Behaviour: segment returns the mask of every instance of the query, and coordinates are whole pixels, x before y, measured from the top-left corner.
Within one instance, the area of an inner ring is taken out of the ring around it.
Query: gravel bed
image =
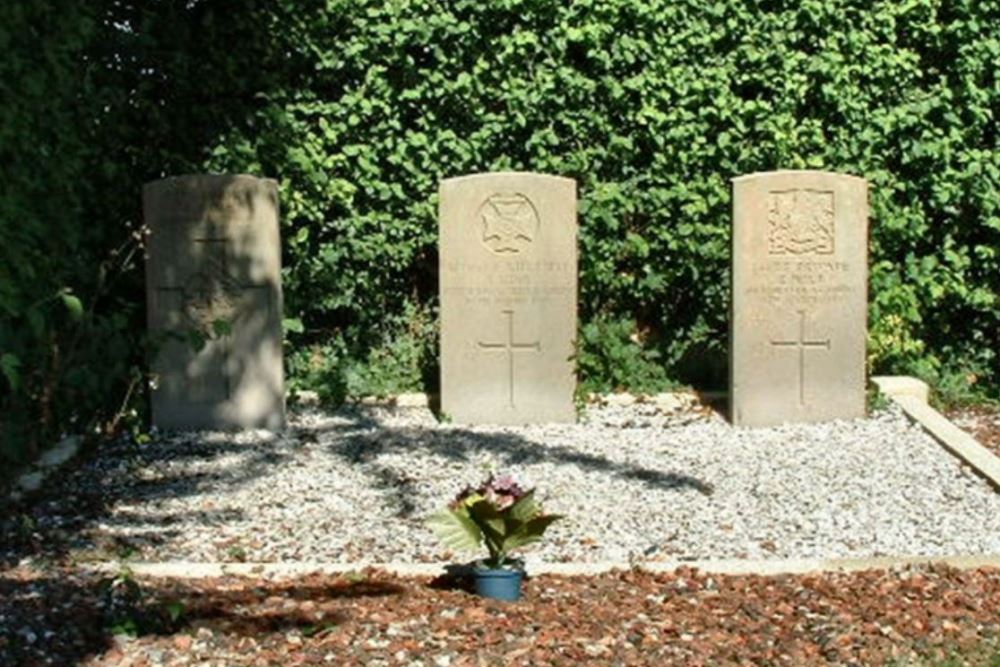
[[[122,442],[103,447],[60,481],[59,488],[29,509],[38,531],[73,536],[77,553],[103,544],[145,560],[239,561],[430,562],[464,558],[442,549],[422,522],[467,483],[479,482],[486,470],[514,471],[536,486],[547,510],[568,516],[549,531],[550,538],[528,551],[528,562],[876,556],[1000,553],[1000,495],[892,407],[867,419],[737,430],[711,410],[696,406],[664,413],[653,404],[590,408],[579,424],[520,427],[468,427],[438,423],[428,410],[353,407],[334,412],[306,411],[293,415],[287,433],[163,433],[144,445]]]

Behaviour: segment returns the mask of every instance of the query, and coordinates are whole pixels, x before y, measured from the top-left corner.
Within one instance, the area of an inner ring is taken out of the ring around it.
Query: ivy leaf
[[[230,321],[223,319],[215,319],[212,323],[212,330],[215,338],[229,336],[232,332],[232,324]]]
[[[6,378],[12,390],[15,392],[20,388],[20,375],[19,370],[21,363],[19,358],[15,355],[11,353],[5,353],[0,356],[0,370]]]
[[[69,312],[71,317],[75,321],[79,321],[83,315],[83,305],[79,298],[72,294],[69,290],[65,290],[60,295],[63,303]]]
[[[187,330],[184,336],[190,349],[196,353],[200,353],[206,346],[208,342],[208,339],[205,334],[198,330],[194,329]]]
[[[45,318],[39,308],[35,307],[30,307],[25,314],[31,332],[34,337],[39,338],[43,335],[45,328]]]
[[[283,328],[286,333],[303,333],[305,330],[301,319],[297,318],[287,318],[282,320],[282,324]]]

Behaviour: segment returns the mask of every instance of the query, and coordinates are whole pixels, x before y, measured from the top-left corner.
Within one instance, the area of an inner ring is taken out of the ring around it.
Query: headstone
[[[577,291],[576,184],[572,179],[541,174],[505,172],[465,176],[442,181],[440,189],[441,407],[443,414],[460,423],[514,424],[575,421],[575,354]]]
[[[733,180],[732,303],[730,322],[730,411],[733,424],[754,426],[860,417],[865,415],[865,379],[868,221],[867,182],[860,177],[817,171],[781,171],[743,176]]]
[[[159,428],[180,429],[282,428],[285,420],[282,355],[280,261],[277,182],[243,175],[198,175],[163,179],[144,186],[144,216],[148,230],[146,267],[148,323],[159,348],[153,358],[152,421]]]

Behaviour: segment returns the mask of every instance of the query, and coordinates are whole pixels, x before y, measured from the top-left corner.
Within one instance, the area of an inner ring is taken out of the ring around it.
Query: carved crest
[[[237,314],[241,290],[226,273],[224,262],[214,258],[201,270],[191,275],[181,288],[185,315],[191,325],[199,329],[211,328],[214,322],[221,320],[231,322]]]
[[[774,255],[832,254],[834,250],[834,192],[803,189],[782,191],[773,191],[768,194],[768,253]]]
[[[492,251],[499,254],[516,254],[533,242],[539,225],[539,218],[536,210],[528,198],[522,194],[512,193],[508,194],[494,194],[485,201],[478,212],[482,227],[482,242]]]

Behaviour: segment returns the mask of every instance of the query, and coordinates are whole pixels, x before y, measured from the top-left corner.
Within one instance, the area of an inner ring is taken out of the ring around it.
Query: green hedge
[[[113,145],[123,136],[119,127],[104,127],[105,105],[112,101],[108,91],[94,87],[94,63],[86,59],[88,48],[103,36],[99,17],[83,3],[54,0],[50,2],[0,2],[0,202],[0,479],[10,470],[7,463],[29,457],[63,431],[85,431],[113,417],[141,384],[137,365],[142,357],[132,330],[141,322],[142,305],[128,287],[140,256],[137,229],[128,227],[135,195],[122,200],[122,193],[136,184],[127,171],[120,145],[105,153],[102,139],[111,133]],[[124,175],[128,182],[115,183],[115,173]]]
[[[955,393],[996,394],[1000,379],[996,338],[1000,325],[1000,201],[998,1],[866,1],[713,2],[665,0],[498,1],[228,1],[135,3],[106,0],[86,4],[96,18],[82,46],[46,35],[46,48],[87,55],[84,78],[58,60],[21,74],[41,92],[21,99],[33,110],[88,128],[88,137],[69,127],[71,164],[26,145],[40,179],[4,196],[4,211],[25,192],[46,192],[47,205],[20,212],[13,252],[19,255],[45,248],[50,229],[97,225],[102,241],[86,247],[93,266],[137,218],[140,183],[161,174],[208,170],[259,173],[281,180],[289,365],[295,385],[319,384],[328,396],[419,387],[434,377],[436,185],[442,177],[493,169],[525,169],[572,176],[580,182],[582,367],[586,388],[653,388],[677,381],[719,385],[724,381],[728,297],[729,179],[739,174],[781,168],[819,168],[864,175],[872,184],[870,360],[872,371],[918,373]],[[86,304],[95,278],[55,267],[45,293],[71,287]],[[137,298],[142,272],[131,270],[115,294]],[[44,358],[34,343],[3,340],[12,355]],[[39,59],[31,39],[16,39],[12,48],[23,57]],[[0,318],[23,317],[23,302],[15,301]],[[3,142],[19,143],[4,115]],[[141,324],[141,308],[123,314]]]

